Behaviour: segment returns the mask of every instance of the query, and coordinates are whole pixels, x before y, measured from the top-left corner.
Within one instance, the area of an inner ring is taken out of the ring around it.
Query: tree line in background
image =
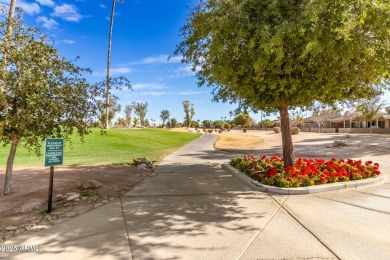
[[[144,127],[157,126],[157,125],[154,119],[149,119],[152,121],[152,125],[145,117],[148,110],[148,102],[132,102],[133,104],[125,106],[125,117],[118,117],[117,121],[115,122],[115,126],[128,128],[133,127]],[[194,104],[190,104],[190,101],[186,100],[182,102],[184,110],[185,115],[183,123],[179,123],[176,118],[170,118],[170,112],[165,109],[160,112],[160,116],[161,122],[158,126],[172,128],[184,126],[185,127],[198,127],[199,122],[193,120],[195,112]],[[116,114],[121,111],[121,105],[117,103],[118,98],[114,96],[111,96],[108,112],[109,117],[108,120],[109,124],[111,124]],[[98,125],[104,124],[106,115],[105,106],[103,100],[98,100],[98,109],[100,115]],[[133,110],[138,117],[132,117]]]
[[[191,127],[196,128],[201,127],[206,128],[229,129],[233,127],[248,128],[269,128],[280,124],[279,120],[271,120],[267,118],[263,118],[263,116],[270,116],[270,114],[261,112],[261,119],[258,123],[253,119],[245,109],[238,108],[236,111],[229,111],[230,119],[233,115],[235,117],[229,121],[226,116],[221,118],[221,120],[200,120],[194,121],[195,110],[194,105],[187,100],[182,102],[185,115],[182,123],[178,122],[176,118],[170,118],[170,112],[164,108],[160,113],[161,124],[156,124],[156,119],[144,119],[148,110],[148,102],[134,102],[130,105],[125,105],[125,116],[118,118],[114,125],[118,127],[165,127],[169,128],[182,127]],[[363,117],[369,122],[373,122],[383,110],[390,114],[390,106],[382,98],[383,93],[379,92],[371,98],[362,98],[355,101],[345,101],[331,106],[318,102],[314,105],[305,109],[300,108],[289,111],[290,123],[296,126],[302,125],[306,117],[314,117],[320,128],[330,113],[340,113],[346,109],[352,112],[361,112]],[[117,103],[117,98],[112,96],[111,105],[109,112],[109,119],[110,125],[117,112],[121,112],[121,105]],[[102,100],[98,100],[99,113],[100,113],[99,121],[105,122],[105,108]],[[132,117],[133,110],[138,117]]]

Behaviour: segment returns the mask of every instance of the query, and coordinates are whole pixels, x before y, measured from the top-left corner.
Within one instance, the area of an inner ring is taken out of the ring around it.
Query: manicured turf
[[[150,160],[157,160],[179,148],[200,136],[201,134],[176,132],[165,129],[109,129],[107,135],[101,135],[100,130],[96,129],[92,133],[86,136],[83,144],[75,137],[72,142],[72,147],[67,143],[65,144],[64,157],[64,165],[93,165],[123,163],[131,163],[134,158],[146,157]],[[21,145],[17,151],[14,166],[43,166],[43,151],[40,159],[34,154],[30,154]],[[0,168],[5,168],[9,151],[9,147],[4,147],[0,146]]]

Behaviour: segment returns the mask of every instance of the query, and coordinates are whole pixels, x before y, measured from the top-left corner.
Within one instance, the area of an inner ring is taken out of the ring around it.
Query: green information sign
[[[45,167],[47,166],[51,166],[62,165],[63,163],[63,146],[64,142],[63,138],[49,138],[45,139]]]

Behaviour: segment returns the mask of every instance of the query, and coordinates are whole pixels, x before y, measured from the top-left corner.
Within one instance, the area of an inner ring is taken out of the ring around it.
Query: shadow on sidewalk
[[[256,220],[264,218],[270,215],[269,208],[261,210],[261,203],[268,198],[261,193],[245,193],[238,194],[226,193],[207,195],[152,196],[148,197],[130,197],[122,198],[125,218],[129,232],[134,256],[144,259],[152,259],[157,256],[150,255],[169,249],[172,254],[168,256],[169,260],[183,258],[174,254],[175,250],[184,249],[188,251],[200,253],[204,250],[217,250],[226,249],[228,245],[222,241],[226,239],[233,240],[239,239],[239,236],[255,232],[261,228],[260,224],[256,224]],[[259,208],[254,207],[254,202]]]

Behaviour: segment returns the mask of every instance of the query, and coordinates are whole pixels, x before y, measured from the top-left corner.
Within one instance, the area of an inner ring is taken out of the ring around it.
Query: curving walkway
[[[39,259],[84,259],[88,258],[105,259],[390,259],[390,183],[388,179],[379,184],[358,188],[322,193],[295,196],[281,195],[271,195],[253,190],[243,182],[221,168],[221,164],[227,161],[229,154],[213,149],[215,135],[205,135],[165,158],[156,171],[157,176],[149,179],[116,201],[47,230],[6,242],[10,244],[43,244],[45,252],[36,253],[13,253],[5,255],[8,259],[27,259],[35,257]],[[385,153],[377,157],[385,162],[389,155]],[[383,169],[388,176],[389,165]]]

